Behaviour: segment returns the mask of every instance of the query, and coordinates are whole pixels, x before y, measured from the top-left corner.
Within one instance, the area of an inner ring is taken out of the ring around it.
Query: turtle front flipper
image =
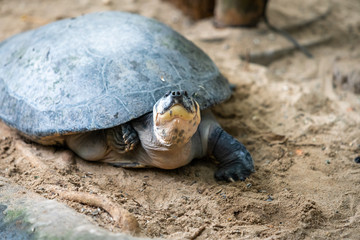
[[[208,150],[210,155],[214,156],[216,160],[219,164],[219,169],[215,173],[215,177],[217,180],[234,181],[240,180],[243,181],[253,172],[255,171],[253,161],[251,156],[243,144],[223,130],[220,126],[215,126],[209,134],[208,145]]]
[[[124,124],[112,128],[107,130],[106,133],[107,142],[109,147],[115,151],[119,153],[124,153],[128,152],[132,150],[137,146],[139,142],[139,138],[137,133],[130,123],[124,123]]]

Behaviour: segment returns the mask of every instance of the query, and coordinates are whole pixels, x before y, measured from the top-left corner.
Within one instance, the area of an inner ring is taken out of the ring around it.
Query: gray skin
[[[254,166],[252,158],[250,154],[242,144],[222,129],[209,109],[201,112],[201,121],[195,123],[193,119],[180,127],[175,127],[172,123],[178,119],[175,115],[170,121],[170,125],[156,125],[156,120],[154,115],[171,111],[171,107],[176,105],[181,106],[189,112],[196,115],[198,104],[184,91],[173,91],[168,93],[156,103],[153,112],[145,115],[138,119],[114,128],[110,129],[68,136],[65,140],[67,146],[84,159],[92,161],[101,161],[110,163],[115,166],[135,168],[152,167],[167,169],[173,169],[181,167],[187,164],[195,158],[202,158],[206,156],[213,157],[220,167],[215,174],[215,178],[219,180],[231,181],[244,180],[254,171]],[[186,132],[190,132],[189,127],[194,128],[195,132],[186,140]],[[170,135],[173,137],[168,141],[163,139]],[[166,134],[162,135],[156,133],[166,130]]]
[[[103,161],[124,167],[147,167],[151,166],[170,169],[185,165],[193,159],[209,155],[214,157],[220,164],[215,176],[221,180],[244,180],[254,169],[252,159],[243,145],[221,129],[207,109],[229,98],[231,94],[229,83],[221,74],[216,66],[206,54],[191,42],[167,26],[154,20],[134,14],[118,12],[102,12],[54,22],[39,28],[16,35],[0,43],[0,119],[10,126],[18,130],[21,135],[44,145],[67,145],[82,158],[92,161]],[[170,110],[179,113],[179,117],[171,118]],[[172,91],[170,95],[164,93]]]

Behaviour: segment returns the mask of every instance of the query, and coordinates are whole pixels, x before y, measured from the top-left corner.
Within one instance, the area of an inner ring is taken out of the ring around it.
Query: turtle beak
[[[172,106],[169,110],[162,114],[161,113],[161,118],[164,120],[170,120],[174,118],[181,118],[185,120],[189,120],[192,119],[192,114],[187,111],[183,106],[177,104],[177,105]]]
[[[157,125],[164,121],[166,122],[178,118],[185,120],[189,120],[193,119],[195,115],[199,113],[199,106],[196,101],[191,98],[186,91],[170,91],[156,103],[154,107],[154,116],[156,119],[155,123]]]
[[[170,91],[163,97],[158,101],[158,106],[159,106],[158,110],[160,110],[160,113],[163,114],[171,108],[176,105],[179,105],[186,109],[186,111],[191,112],[195,112],[193,99],[190,97],[186,91]]]

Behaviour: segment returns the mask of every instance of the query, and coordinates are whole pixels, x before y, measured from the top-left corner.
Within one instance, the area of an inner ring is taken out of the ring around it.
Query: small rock
[[[224,193],[220,193],[220,197],[221,195],[225,200],[226,198],[226,194]]]
[[[96,209],[90,213],[94,216],[99,215],[99,214],[101,210],[98,208]]]
[[[205,188],[202,188],[198,187],[197,190],[198,193],[201,194],[205,191]]]
[[[355,163],[360,163],[360,156],[359,156],[354,159]]]
[[[265,200],[269,202],[270,202],[274,200],[274,199],[269,195],[267,199]]]

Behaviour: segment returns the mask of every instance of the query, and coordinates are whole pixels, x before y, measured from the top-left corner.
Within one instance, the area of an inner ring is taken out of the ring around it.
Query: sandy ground
[[[340,1],[296,1],[301,3],[291,3],[279,0],[270,1],[271,10],[269,17],[276,25],[285,27],[302,43],[314,42],[321,43],[309,49],[315,56],[310,60],[298,52],[292,52],[265,67],[248,63],[246,57],[255,54],[289,48],[290,44],[280,36],[270,32],[261,24],[258,29],[213,29],[210,18],[199,22],[193,22],[172,6],[157,0],[145,1],[138,0],[108,1],[82,0],[75,1],[15,0],[0,0],[0,41],[20,32],[37,27],[61,18],[71,17],[90,12],[106,10],[120,10],[133,12],[158,19],[174,28],[193,41],[212,57],[223,73],[237,88],[230,100],[214,108],[217,118],[225,129],[245,144],[253,156],[257,172],[244,182],[229,183],[217,182],[212,178],[216,166],[207,159],[197,160],[185,167],[170,171],[155,169],[128,170],[111,167],[103,164],[89,163],[75,157],[65,149],[46,147],[23,141],[14,131],[0,123],[0,175],[47,198],[63,201],[101,226],[112,231],[120,231],[108,213],[99,208],[59,199],[57,192],[71,190],[100,195],[121,205],[136,217],[141,227],[143,236],[173,239],[343,239],[358,239],[360,234],[360,165],[353,161],[360,153],[360,2],[356,0]],[[326,17],[304,27],[299,27],[297,23],[306,21],[327,12]]]

